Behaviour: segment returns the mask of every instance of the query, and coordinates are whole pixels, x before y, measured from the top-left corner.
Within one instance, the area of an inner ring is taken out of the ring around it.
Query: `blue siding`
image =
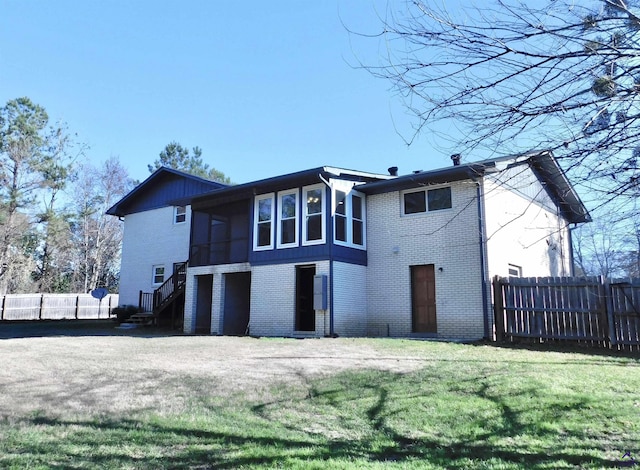
[[[364,250],[337,245],[333,245],[333,260],[336,261],[366,266],[367,264],[367,252]]]
[[[139,185],[107,211],[108,214],[120,216],[175,205],[188,205],[192,197],[227,187],[225,185],[167,168],[161,168]]]
[[[191,180],[187,180],[174,175],[162,175],[151,185],[143,190],[136,198],[126,205],[126,213],[134,213],[169,206],[175,201],[187,197],[201,194],[216,188],[213,184],[207,184],[203,182]]]

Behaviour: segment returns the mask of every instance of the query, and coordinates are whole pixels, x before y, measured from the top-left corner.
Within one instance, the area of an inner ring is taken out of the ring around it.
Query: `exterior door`
[[[213,275],[201,275],[195,277],[196,281],[196,311],[195,334],[210,334],[211,332],[212,297],[213,287]]]
[[[434,264],[426,265],[411,266],[412,315],[413,329],[413,333],[437,333],[436,310],[435,285],[435,273]]]
[[[315,311],[313,303],[313,299],[314,293],[313,289],[314,279],[316,272],[315,266],[296,266],[296,304],[295,327],[295,331],[315,331]]]

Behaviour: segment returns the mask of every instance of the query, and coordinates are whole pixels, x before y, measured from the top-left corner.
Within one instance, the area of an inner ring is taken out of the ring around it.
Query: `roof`
[[[389,180],[373,182],[359,186],[358,190],[366,194],[377,194],[414,188],[419,185],[440,184],[470,179],[474,180],[490,173],[498,172],[515,165],[528,164],[547,190],[567,220],[571,223],[590,222],[591,218],[588,212],[553,155],[550,151],[542,151],[491,159],[433,170],[416,172]]]
[[[292,173],[223,188],[193,197],[191,203],[194,210],[203,209],[250,198],[257,194],[263,194],[284,189],[315,184],[329,179],[338,177],[342,179],[365,183],[390,179],[392,176],[326,166],[322,166]]]
[[[228,187],[227,185],[167,167],[161,167],[152,174],[115,204],[107,210],[107,214],[121,217],[133,213],[174,205],[187,205],[193,196],[217,189]]]

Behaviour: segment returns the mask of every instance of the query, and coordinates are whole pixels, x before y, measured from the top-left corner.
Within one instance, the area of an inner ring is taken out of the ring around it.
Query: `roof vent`
[[[391,166],[393,167],[388,168],[389,175],[392,176],[398,176],[398,167],[396,166]]]
[[[461,158],[461,154],[455,154],[451,155],[451,160],[453,161],[453,165],[455,166],[459,166],[460,164]]]

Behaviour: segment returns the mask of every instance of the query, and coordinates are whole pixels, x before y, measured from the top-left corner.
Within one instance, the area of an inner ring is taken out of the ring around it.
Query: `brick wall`
[[[366,336],[367,330],[367,292],[366,288],[367,270],[366,266],[355,265],[344,263],[335,262],[333,271],[334,275],[334,332],[340,336],[353,336],[357,337]]]
[[[125,217],[119,292],[120,298],[120,305],[138,305],[139,291],[151,292],[159,286],[153,284],[153,266],[162,264],[165,268],[165,280],[172,274],[173,264],[186,261],[188,257],[191,213],[189,206],[187,210],[187,219],[185,223],[173,224],[174,210],[172,206],[138,213],[130,214]]]
[[[224,274],[230,273],[251,271],[251,297],[249,331],[251,335],[262,336],[304,336],[321,337],[329,333],[329,312],[316,311],[315,323],[316,327],[315,332],[295,332],[295,312],[296,264],[283,264],[263,266],[251,266],[247,263],[188,268],[185,301],[184,332],[189,333],[195,332],[195,323],[197,276],[213,274],[212,317],[211,334],[220,334],[222,330],[224,303]],[[316,274],[323,274],[329,276],[329,261],[303,264],[316,266]]]
[[[395,192],[367,197],[368,260],[367,281],[366,285],[368,317],[367,334],[374,336],[412,336],[410,266],[431,264],[435,266],[436,284],[437,336],[445,338],[483,338],[484,332],[480,251],[475,182],[459,182],[452,184],[452,209],[405,216],[401,216],[401,193]]]
[[[257,266],[252,268],[251,297],[251,309],[250,328],[251,334],[263,336],[312,336],[321,337],[329,333],[328,312],[316,311],[315,326],[315,332],[295,333],[295,312],[296,264],[279,264],[281,265]],[[323,261],[314,263],[305,263],[304,265],[314,264],[316,268],[316,274],[323,274],[329,276],[329,261]]]

